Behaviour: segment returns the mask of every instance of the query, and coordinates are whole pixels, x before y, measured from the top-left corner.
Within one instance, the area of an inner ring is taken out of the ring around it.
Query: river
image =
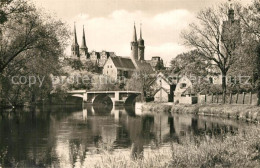
[[[135,108],[130,108],[118,107],[111,109],[100,107],[84,106],[46,106],[44,107],[29,109],[18,109],[14,111],[5,111],[0,114],[0,165],[11,166],[17,165],[27,167],[58,167],[62,165],[69,165],[74,166],[79,162],[83,162],[84,158],[93,154],[100,153],[104,150],[115,151],[123,150],[128,151],[135,149],[136,153],[140,153],[147,148],[159,148],[167,146],[171,143],[182,143],[183,139],[188,137],[191,141],[199,141],[205,138],[221,138],[228,134],[236,134],[239,132],[243,132],[243,128],[249,124],[233,120],[210,117],[191,115],[173,115],[164,113],[160,114],[146,114],[136,115]]]

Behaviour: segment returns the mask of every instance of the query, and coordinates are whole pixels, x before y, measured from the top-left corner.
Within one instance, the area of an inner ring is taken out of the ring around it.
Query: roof
[[[102,51],[100,52],[94,51],[89,52],[90,56],[93,52],[97,53],[95,54],[98,55],[98,56],[102,54],[103,53],[107,54],[109,56],[115,56],[115,53],[113,52]]]
[[[145,62],[149,63],[152,67],[156,67],[156,65],[157,65],[159,61],[157,60],[148,60]]]
[[[193,87],[188,87],[182,94],[184,95],[195,94],[195,89],[194,91]]]
[[[145,61],[136,61],[138,60],[135,61],[138,67],[138,70],[142,72],[148,73],[149,74],[153,73],[153,69],[151,65]]]
[[[114,64],[117,68],[124,68],[131,69],[135,70],[136,69],[135,66],[130,58],[115,56],[117,57],[110,57],[110,58]]]
[[[148,84],[149,86],[153,84],[156,80],[157,79],[160,77],[163,81],[164,80],[167,84],[171,85],[175,84],[176,86],[176,82],[172,80],[169,80],[169,78],[166,78],[165,75],[160,72],[161,73],[157,74],[157,76],[153,78],[152,77],[152,81],[151,79],[150,82]]]
[[[163,90],[167,93],[168,93],[169,95],[170,91],[162,87],[160,87],[160,88],[156,90],[153,94],[153,97],[158,91]]]

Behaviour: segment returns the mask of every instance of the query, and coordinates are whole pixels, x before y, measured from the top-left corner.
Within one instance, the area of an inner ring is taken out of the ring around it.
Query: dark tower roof
[[[233,5],[231,1],[232,0],[229,0],[229,4],[228,17],[229,22],[230,21],[234,21],[234,12]]]
[[[78,46],[77,37],[76,30],[76,26],[74,21],[74,36],[73,45]]]
[[[142,39],[142,26],[141,28],[142,24],[140,24],[140,39]]]
[[[87,48],[86,43],[85,37],[84,24],[83,26],[83,32],[82,41],[81,48]]]
[[[133,41],[136,42],[137,41],[137,37],[135,23],[134,25],[134,30],[133,37]]]
[[[142,27],[141,29],[142,24],[140,24],[140,37],[138,41],[139,43],[139,45],[144,45],[144,40],[142,38]]]

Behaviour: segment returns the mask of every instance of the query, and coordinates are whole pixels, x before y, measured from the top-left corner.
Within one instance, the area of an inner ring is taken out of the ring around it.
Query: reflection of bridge
[[[67,93],[74,97],[79,97],[83,99],[83,101],[88,103],[95,104],[103,103],[117,105],[133,105],[135,102],[135,98],[141,94],[140,92],[134,91],[95,91],[77,90],[73,90],[75,91],[70,91]]]

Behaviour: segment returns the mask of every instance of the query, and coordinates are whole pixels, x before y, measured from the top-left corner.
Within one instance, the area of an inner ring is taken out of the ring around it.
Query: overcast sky
[[[197,12],[202,9],[216,4],[222,2],[227,2],[227,0],[31,0],[35,1],[38,7],[43,8],[48,12],[55,14],[59,18],[67,22],[71,29],[72,32],[73,28],[73,23],[76,22],[78,38],[78,43],[81,44],[82,36],[82,26],[85,25],[86,41],[90,51],[94,50],[99,51],[104,50],[113,51],[120,56],[130,56],[130,41],[132,40],[133,26],[134,22],[136,22],[139,37],[140,22],[142,22],[143,38],[145,41],[145,59],[149,59],[153,56],[161,56],[168,65],[172,58],[181,53],[190,50],[181,44],[179,37],[181,30],[194,20]],[[246,4],[252,1],[250,0],[241,0],[239,1]],[[69,47],[67,53],[70,54]]]

